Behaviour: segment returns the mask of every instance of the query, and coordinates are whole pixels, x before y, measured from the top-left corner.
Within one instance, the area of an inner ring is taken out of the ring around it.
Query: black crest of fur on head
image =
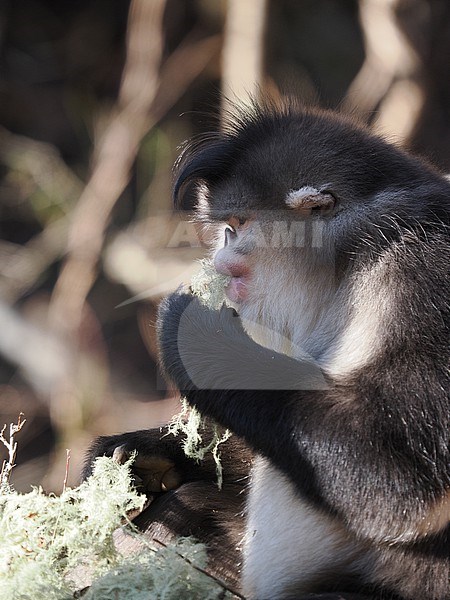
[[[425,211],[435,215],[448,216],[448,210],[440,210],[448,204],[442,196],[440,184],[432,191],[429,184],[436,176],[432,168],[374,135],[348,117],[321,110],[300,108],[291,102],[280,108],[269,104],[253,104],[249,109],[237,109],[224,132],[209,133],[187,145],[177,164],[177,172],[173,195],[175,206],[184,209],[194,209],[197,201],[195,190],[198,183],[203,183],[210,214],[218,218],[228,212],[237,212],[241,209],[276,210],[285,209],[284,200],[291,191],[308,185],[318,189],[329,189],[338,198],[342,208],[365,204],[369,209],[371,201],[383,192],[385,201],[389,197],[395,197],[397,215],[404,219],[413,213],[416,217]],[[406,192],[407,199],[403,205],[399,198],[398,190]],[[424,193],[428,198],[435,197],[433,202],[423,202]],[[220,192],[226,183],[227,198]],[[379,214],[378,203],[373,218]]]

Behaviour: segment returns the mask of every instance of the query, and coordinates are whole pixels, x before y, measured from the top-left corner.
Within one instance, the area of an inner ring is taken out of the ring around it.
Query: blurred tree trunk
[[[258,97],[262,87],[263,71],[264,39],[266,12],[266,0],[228,0],[224,36],[224,43],[222,53],[222,119],[226,122],[226,113],[233,101],[247,103],[250,95]]]
[[[423,107],[410,137],[410,146],[413,151],[429,156],[439,166],[450,172],[450,78],[449,74],[450,64],[450,2],[446,0],[430,0],[424,1],[411,0],[400,3],[397,12],[398,19],[405,34],[411,41],[422,61],[422,83],[425,95]]]
[[[348,90],[344,103],[345,108],[371,123],[375,129],[429,157],[445,169],[450,169],[450,81],[448,74],[450,59],[450,3],[446,0],[359,0],[361,26],[364,34],[366,55],[364,63]]]

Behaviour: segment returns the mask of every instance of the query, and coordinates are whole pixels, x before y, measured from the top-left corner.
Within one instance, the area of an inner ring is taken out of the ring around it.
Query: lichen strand
[[[231,432],[208,419],[209,426],[208,430],[212,433],[211,439],[205,444],[201,432],[206,426],[206,419],[194,408],[189,407],[185,398],[181,398],[182,409],[173,419],[169,425],[168,432],[174,435],[184,434],[183,449],[187,456],[198,461],[202,461],[207,453],[211,452],[216,466],[217,482],[218,488],[222,487],[223,478],[219,447],[223,443],[230,438]]]
[[[222,469],[220,458],[219,446],[231,436],[231,432],[208,420],[211,425],[212,433],[212,438],[204,445],[201,431],[205,425],[206,421],[196,409],[189,407],[185,399],[181,399],[182,408],[179,414],[175,416],[169,426],[169,433],[176,435],[183,433],[185,437],[183,447],[185,455],[201,462],[207,453],[211,452],[216,465],[217,481],[219,489],[222,485]],[[190,288],[193,294],[197,296],[207,307],[218,310],[226,300],[225,289],[231,278],[220,274],[216,270],[212,261],[208,259],[200,260],[201,270],[192,280]]]
[[[201,269],[192,279],[190,287],[191,291],[195,295],[208,307],[214,309],[218,309],[226,301],[225,292],[225,288],[228,284],[230,280],[229,276],[222,275],[217,272],[211,259],[204,259],[200,261]]]

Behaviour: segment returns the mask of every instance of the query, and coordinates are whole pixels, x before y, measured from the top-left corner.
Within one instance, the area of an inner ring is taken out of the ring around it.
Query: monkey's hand
[[[247,390],[278,390],[321,389],[326,386],[323,375],[318,366],[310,362],[300,362],[259,345],[245,332],[241,320],[234,309],[223,306],[217,311],[204,306],[194,295],[177,292],[166,298],[160,305],[158,316],[158,333],[161,365],[166,375],[174,382],[190,403],[196,405],[201,410],[200,399],[203,395],[194,392],[210,390],[242,391]]]
[[[239,378],[239,362],[235,356],[243,340],[257,347],[244,330],[240,319],[234,309],[223,306],[218,310],[209,309],[193,294],[176,292],[161,302],[158,314],[158,334],[161,366],[164,372],[184,394],[194,390],[217,389],[234,389]]]
[[[100,437],[96,439],[89,450],[81,479],[86,479],[91,473],[95,459],[100,456],[109,456],[121,464],[128,460],[133,453],[136,455],[132,466],[132,471],[135,484],[140,491],[150,494],[167,491],[178,487],[181,482],[180,470],[177,464],[184,459],[179,444],[175,443],[173,439],[165,439],[159,428],[154,430],[130,432],[118,435]]]
[[[99,437],[93,443],[88,453],[82,475],[82,479],[86,479],[91,473],[94,461],[98,456],[109,456],[122,463],[129,459],[132,454],[137,454],[131,467],[136,487],[141,491],[151,496],[177,488],[184,483],[195,481],[216,481],[216,466],[212,457],[208,456],[200,463],[186,456],[183,447],[185,436],[181,434],[175,436],[155,427],[155,429],[130,432],[117,435]],[[248,450],[243,450],[243,444],[236,439],[231,445],[228,441],[223,447],[223,452],[227,469],[223,471],[225,479],[237,469],[228,467],[236,450],[235,446],[240,443],[242,447],[238,453],[246,452],[248,455]],[[207,444],[212,438],[214,432],[207,422],[201,429],[202,437]]]

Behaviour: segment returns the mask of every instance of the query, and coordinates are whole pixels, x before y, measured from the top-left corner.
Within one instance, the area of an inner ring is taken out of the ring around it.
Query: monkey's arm
[[[427,522],[434,509],[449,494],[448,451],[443,444],[439,447],[434,440],[446,440],[445,423],[417,398],[397,398],[390,388],[374,387],[368,374],[366,380],[356,377],[342,385],[327,378],[313,361],[298,361],[259,346],[245,332],[233,309],[208,310],[189,294],[174,294],[162,303],[159,318],[159,337],[162,366],[193,406],[245,439],[252,448],[268,457],[295,482],[302,494],[331,513],[339,516],[359,535],[380,541],[412,542],[427,533]],[[394,366],[385,365],[389,387],[402,375]],[[438,524],[431,523],[428,533],[440,532]],[[426,427],[434,427],[436,435],[426,437]]]

